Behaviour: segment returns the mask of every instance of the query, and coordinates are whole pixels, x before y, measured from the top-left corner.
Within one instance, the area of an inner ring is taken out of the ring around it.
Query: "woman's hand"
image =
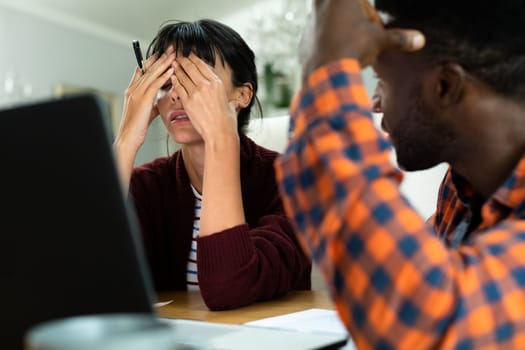
[[[147,59],[144,63],[145,73],[142,74],[141,70],[137,67],[130,83],[125,92],[125,97],[121,122],[114,144],[115,153],[124,192],[128,191],[129,183],[137,152],[144,142],[146,137],[148,128],[154,118],[158,116],[158,111],[154,103],[156,95],[160,88],[168,81],[173,73],[173,69],[171,65],[175,57],[172,46],[157,59],[155,55]]]
[[[158,110],[154,103],[156,95],[160,88],[168,81],[173,73],[173,69],[171,65],[175,58],[173,51],[173,47],[170,46],[158,59],[156,55],[150,57],[144,63],[145,74],[137,67],[131,81],[124,94],[125,98],[123,108],[123,112],[115,144],[120,145],[124,144],[130,149],[137,151],[141,147],[145,140],[148,128],[151,123],[158,115]]]
[[[205,146],[205,152],[202,192],[203,196],[199,236],[204,237],[245,223],[240,176],[240,143],[237,128],[237,101],[228,101],[232,96],[236,96],[236,91],[228,91],[231,81],[223,81],[219,76],[222,72],[217,67],[217,73],[206,63],[192,53],[187,57],[178,57],[174,63],[175,71],[172,77],[172,84],[194,128],[202,136]],[[228,70],[227,77],[222,79],[230,79]]]
[[[210,66],[193,53],[186,57],[178,57],[172,65],[175,69],[172,78],[172,84],[184,107],[184,109],[191,121],[193,126],[206,142],[216,135],[223,135],[226,133],[232,133],[237,135],[237,114],[235,102],[228,100],[228,95],[225,86],[225,84]]]

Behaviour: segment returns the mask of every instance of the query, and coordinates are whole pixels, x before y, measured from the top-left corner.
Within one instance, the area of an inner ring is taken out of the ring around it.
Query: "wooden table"
[[[313,308],[334,309],[332,302],[327,291],[315,290],[317,291],[293,291],[282,297],[268,301],[260,302],[244,307],[232,310],[224,311],[210,311],[204,303],[199,291],[158,293],[158,302],[174,301],[169,304],[157,308],[160,317],[189,319],[232,324],[239,324],[263,318],[281,315]]]

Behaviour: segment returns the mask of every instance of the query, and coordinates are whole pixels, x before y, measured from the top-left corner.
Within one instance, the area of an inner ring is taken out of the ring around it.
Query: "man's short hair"
[[[525,0],[502,0],[498,1],[478,0],[375,0],[375,5],[379,12],[386,15],[385,26],[390,27],[419,29],[426,37],[426,45],[423,51],[431,63],[441,63],[454,62],[459,64],[470,73],[493,88],[497,92],[521,102],[525,102]]]

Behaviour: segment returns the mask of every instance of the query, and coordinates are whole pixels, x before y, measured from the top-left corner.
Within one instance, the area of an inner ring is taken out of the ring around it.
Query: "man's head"
[[[466,114],[474,110],[467,104],[475,102],[473,98],[468,98],[474,90],[480,97],[487,93],[496,94],[520,104],[525,104],[525,24],[525,1],[520,0],[490,1],[483,0],[477,1],[445,0],[440,1],[396,0],[375,0],[377,10],[386,15],[385,26],[389,28],[408,28],[420,30],[426,37],[426,45],[421,51],[414,53],[400,53],[388,52],[381,55],[373,66],[384,86],[377,92],[381,97],[381,108],[384,114],[384,126],[391,134],[400,165],[409,170],[423,169],[454,158],[454,147],[462,144],[461,128],[468,127]]]

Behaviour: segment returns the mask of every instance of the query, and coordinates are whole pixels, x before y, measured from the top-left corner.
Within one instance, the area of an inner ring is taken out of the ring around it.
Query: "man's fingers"
[[[419,50],[423,48],[425,44],[425,39],[424,35],[420,32],[416,30],[389,29],[385,33],[385,48],[390,49],[406,51],[415,51]]]

